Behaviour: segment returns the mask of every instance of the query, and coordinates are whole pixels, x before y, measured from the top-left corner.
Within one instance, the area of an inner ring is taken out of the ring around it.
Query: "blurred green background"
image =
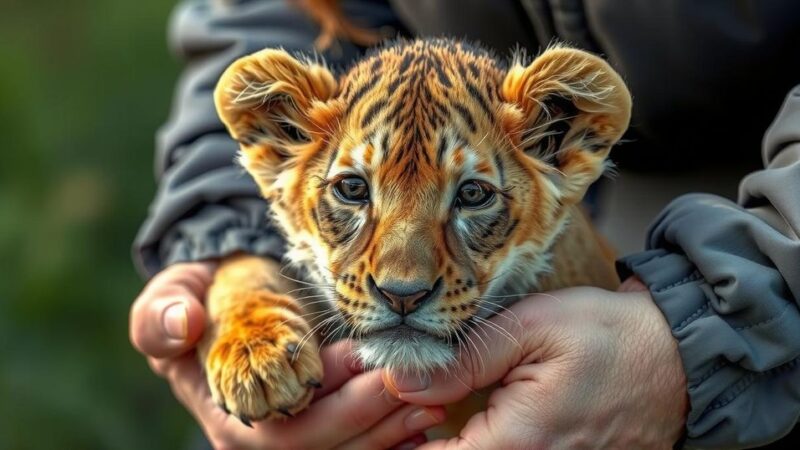
[[[166,120],[178,67],[166,47],[166,25],[174,2],[159,0],[79,0],[40,2],[4,0],[0,11],[0,268],[0,449],[172,449],[184,447],[197,433],[190,416],[174,401],[166,383],[154,376],[128,342],[127,309],[143,284],[131,265],[129,247],[154,192],[152,161],[155,129]]]

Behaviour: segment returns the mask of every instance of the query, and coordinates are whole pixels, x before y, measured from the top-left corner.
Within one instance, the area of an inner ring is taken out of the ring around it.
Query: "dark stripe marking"
[[[467,88],[468,92],[472,98],[476,101],[484,112],[490,119],[494,117],[486,99],[478,88],[471,82],[467,82]]]
[[[442,85],[446,88],[452,87],[452,83],[441,65],[434,62],[432,63],[437,74],[439,80]]]
[[[454,101],[453,107],[459,114],[466,123],[471,132],[476,132],[476,126],[475,121],[472,115],[465,105]]]
[[[348,101],[348,105],[347,112],[365,95],[378,83],[380,77],[376,76],[375,77],[371,77],[371,79],[357,90]]]
[[[370,106],[367,110],[362,119],[361,124],[361,128],[367,128],[367,126],[371,124],[376,115],[384,108],[388,105],[388,101],[384,98],[377,101]]]
[[[447,149],[447,140],[443,134],[440,138],[439,144],[437,150],[437,165],[441,165],[443,161],[444,155]]]

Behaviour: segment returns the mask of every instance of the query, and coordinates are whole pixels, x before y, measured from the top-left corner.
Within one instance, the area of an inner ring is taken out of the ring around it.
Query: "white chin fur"
[[[419,335],[411,338],[397,339],[379,336],[367,337],[360,340],[357,345],[356,352],[366,367],[373,368],[384,368],[394,371],[419,374],[426,374],[431,372],[435,369],[446,369],[455,359],[454,350],[443,342],[431,336]]]

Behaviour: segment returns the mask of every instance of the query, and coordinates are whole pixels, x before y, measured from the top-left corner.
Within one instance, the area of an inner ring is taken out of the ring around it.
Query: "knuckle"
[[[144,303],[152,303],[152,301],[169,297],[189,297],[196,298],[195,293],[184,284],[177,280],[170,280],[169,282],[161,284],[151,289],[148,298],[150,300]]]
[[[360,442],[356,445],[349,446],[347,448],[355,450],[360,449],[390,449],[396,442],[387,440],[387,436],[371,432],[361,437]]]
[[[362,431],[370,428],[373,422],[370,416],[375,414],[375,411],[371,411],[371,409],[362,407],[363,408],[356,408],[352,413],[345,416],[344,421],[344,428],[345,428],[351,431]]]
[[[527,330],[534,329],[547,322],[548,318],[546,315],[549,304],[545,304],[553,301],[550,297],[540,298],[536,297],[550,295],[541,293],[525,299],[512,306],[510,310],[514,311],[519,322],[518,324],[520,329]],[[554,294],[553,297],[558,298]]]
[[[163,281],[179,285],[192,292],[199,292],[205,290],[211,281],[211,271],[205,263],[190,262],[188,263],[179,263],[169,267],[163,271],[164,277]]]
[[[463,450],[481,450],[481,446],[480,446],[475,442],[471,439],[464,437],[459,437],[449,442],[448,448]]]
[[[365,412],[361,411],[357,411],[346,419],[348,428],[356,430],[363,430],[368,428],[371,424],[368,416]]]

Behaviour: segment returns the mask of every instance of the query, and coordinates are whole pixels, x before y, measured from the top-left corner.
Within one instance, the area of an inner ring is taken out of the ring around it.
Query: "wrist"
[[[619,289],[623,292],[627,292],[636,298],[635,302],[639,305],[629,317],[639,325],[637,335],[641,337],[634,345],[639,348],[638,357],[641,382],[653,390],[652,403],[663,410],[663,426],[664,436],[671,443],[681,443],[686,427],[686,422],[689,410],[689,399],[686,374],[676,340],[666,319],[655,303],[648,289],[636,276],[627,279]]]

